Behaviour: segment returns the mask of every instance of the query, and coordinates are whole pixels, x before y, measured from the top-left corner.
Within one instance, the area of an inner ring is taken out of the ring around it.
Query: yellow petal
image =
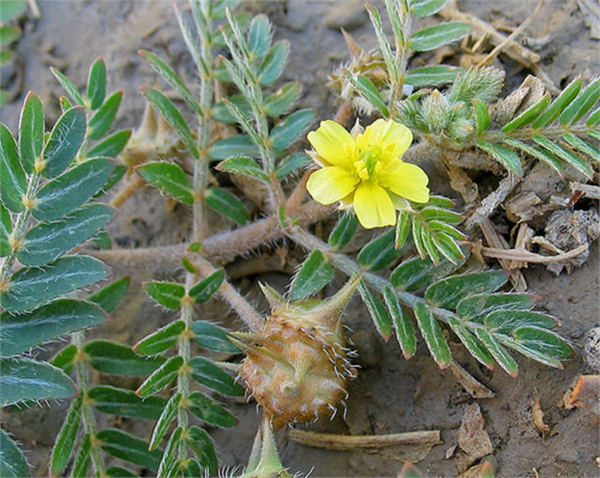
[[[396,215],[394,206],[388,193],[374,181],[367,181],[361,183],[356,190],[354,197],[354,208],[357,217],[361,225],[367,229],[392,225],[396,224]]]
[[[309,133],[307,138],[322,160],[329,164],[351,170],[354,160],[355,144],[355,140],[345,128],[333,120],[322,121],[318,130]]]
[[[408,150],[413,140],[412,132],[408,128],[402,124],[392,120],[388,120],[378,119],[366,129],[365,133],[370,144],[378,143],[389,158],[399,158]]]
[[[400,162],[394,171],[378,177],[378,181],[380,185],[398,195],[418,203],[425,203],[429,201],[429,190],[427,186],[429,179],[426,173],[420,167],[410,163],[404,162]]]
[[[307,184],[307,190],[317,202],[327,205],[340,201],[351,193],[354,189],[359,180],[344,169],[336,166],[322,168],[312,173]]]

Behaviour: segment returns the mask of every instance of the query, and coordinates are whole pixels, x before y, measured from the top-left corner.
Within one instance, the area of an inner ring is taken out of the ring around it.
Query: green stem
[[[0,268],[0,284],[4,284],[8,279],[15,261],[19,246],[25,235],[29,217],[31,212],[31,208],[25,208],[25,210],[17,214],[16,219],[11,237],[12,244],[16,244],[17,247],[12,247],[10,252],[3,262]],[[27,189],[24,197],[30,199],[35,198],[40,182],[40,173],[34,172],[28,179]]]
[[[359,273],[363,275],[363,280],[379,292],[382,293],[386,286],[395,291],[395,295],[402,304],[408,307],[412,308],[419,302],[426,304],[428,309],[432,312],[435,317],[448,324],[449,319],[456,315],[447,309],[432,307],[423,299],[409,292],[396,290],[392,283],[388,280],[380,276],[366,271],[363,267],[347,256],[336,252],[333,248],[323,241],[308,232],[304,229],[298,226],[291,226],[288,230],[288,237],[301,246],[311,251],[316,250],[320,250],[332,265],[348,275],[353,276]],[[473,330],[481,326],[470,321],[465,323],[466,326]]]
[[[91,386],[91,375],[88,363],[83,357],[84,335],[81,331],[72,334],[72,342],[77,348],[77,356],[75,365],[78,387],[83,398],[82,405],[82,416],[85,432],[90,438],[90,452],[95,476],[103,477],[107,476],[100,450],[95,437],[96,436],[97,426],[93,409],[88,399],[88,393]]]

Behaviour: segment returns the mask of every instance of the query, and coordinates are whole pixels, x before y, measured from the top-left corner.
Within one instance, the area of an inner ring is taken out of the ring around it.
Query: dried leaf
[[[545,439],[546,435],[550,430],[548,426],[544,421],[544,414],[541,408],[539,398],[535,397],[532,404],[532,422],[535,428],[542,434],[542,438]]]
[[[466,408],[458,433],[458,445],[467,455],[458,465],[462,472],[473,463],[479,459],[493,452],[493,447],[489,435],[484,429],[485,424],[479,404],[473,403]]]

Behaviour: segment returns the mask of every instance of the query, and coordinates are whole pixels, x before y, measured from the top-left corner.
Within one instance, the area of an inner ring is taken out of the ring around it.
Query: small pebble
[[[596,373],[600,373],[600,326],[596,326],[589,330],[584,341],[584,358],[589,367]]]

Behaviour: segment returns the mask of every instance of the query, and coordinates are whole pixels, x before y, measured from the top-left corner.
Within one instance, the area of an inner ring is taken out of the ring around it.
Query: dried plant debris
[[[575,384],[570,387],[559,402],[559,406],[567,409],[578,408],[582,408],[590,411],[600,417],[600,375],[580,375],[573,383]]]
[[[466,408],[458,433],[458,445],[464,453],[459,454],[456,459],[458,468],[460,472],[467,470],[471,465],[481,458],[492,453],[493,449],[490,437],[484,429],[485,423],[479,404],[473,403]]]
[[[545,237],[550,243],[563,252],[575,249],[584,244],[589,244],[600,236],[600,218],[597,212],[592,210],[587,211],[583,210],[572,211],[566,210],[561,210],[553,213],[550,217],[544,229]],[[589,256],[589,250],[569,260],[549,263],[545,265],[549,270],[557,275],[565,268],[568,274],[575,268],[580,266],[585,263]]]
[[[544,422],[544,414],[542,410],[539,398],[535,397],[533,400],[531,408],[532,418],[532,422],[534,426],[541,434],[543,439],[545,439],[546,435],[550,430],[549,426]]]

